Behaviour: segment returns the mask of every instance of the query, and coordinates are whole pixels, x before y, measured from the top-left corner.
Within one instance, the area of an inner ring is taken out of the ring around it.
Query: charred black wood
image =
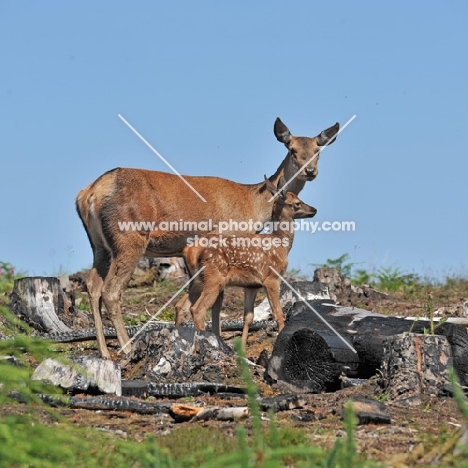
[[[226,392],[218,392],[220,393],[216,393],[216,398],[230,400],[234,399],[239,400],[244,400],[247,398],[247,394],[236,393]]]
[[[288,383],[293,391],[309,391],[314,392],[339,388],[340,367],[346,377],[367,379],[375,374],[382,364],[384,349],[383,345],[386,338],[412,331],[422,334],[431,327],[428,320],[412,321],[394,317],[389,317],[352,307],[339,307],[329,301],[310,301],[307,303],[298,301],[289,312],[290,318],[285,327],[279,335],[266,371],[266,378],[272,381],[282,381]],[[468,334],[465,327],[447,322],[434,329],[436,334],[446,336],[452,350],[454,367],[462,385],[468,385]],[[350,348],[344,346],[342,338],[358,352],[353,354]]]
[[[384,403],[372,399],[356,396],[351,398],[351,405],[360,425],[369,424],[391,424],[391,418]],[[344,407],[343,412],[344,414]]]
[[[376,369],[381,366],[384,356],[384,348],[383,344],[387,338],[410,332],[423,335],[430,327],[429,321],[421,320],[415,322],[394,317],[369,317],[352,323],[349,329],[352,334],[352,342],[358,352],[361,359],[359,373],[361,378],[367,378],[375,374]],[[466,328],[460,325],[446,322],[435,329],[435,334],[446,337],[451,348],[452,353],[453,365],[462,385],[468,385],[468,334]]]
[[[342,388],[357,387],[367,384],[366,383],[370,380],[366,379],[350,378],[346,376],[341,376],[340,379]]]
[[[216,383],[199,382],[191,383],[167,383],[163,384],[159,383],[149,382],[147,391],[148,396],[172,398],[180,398],[190,396],[199,396],[205,394],[217,395],[220,393],[226,393],[240,395],[244,395],[247,393],[246,388]]]
[[[263,349],[257,359],[255,363],[260,366],[264,368],[266,368],[270,357],[267,349]]]
[[[129,411],[141,414],[157,414],[164,413],[168,414],[172,403],[163,402],[159,403],[146,402],[128,398],[123,398],[87,397],[71,397],[69,407],[75,409],[102,410],[110,410]]]
[[[178,383],[216,382],[228,385],[239,382],[239,372],[234,352],[225,342],[212,333],[185,327],[172,327],[159,330],[145,330],[137,336],[133,343],[131,352],[120,362],[125,378],[148,381],[154,384],[178,384],[172,388],[168,387],[163,392],[174,392],[174,397],[178,397],[181,387]],[[162,390],[155,387],[148,392],[156,394]],[[188,387],[183,391],[189,391]]]
[[[284,411],[301,408],[305,405],[305,400],[300,395],[294,394],[284,394],[275,397],[262,399],[259,404],[262,411],[266,411],[271,410],[274,412]]]
[[[339,378],[343,373],[350,376],[357,376],[356,371],[359,365],[359,357],[345,333],[336,333],[335,329],[331,329],[320,319],[315,320],[316,314],[306,307],[307,312],[293,314],[278,337],[266,370],[265,376],[269,382],[280,381],[287,383],[292,391],[317,393],[327,390],[335,390],[339,388]],[[316,307],[322,307],[322,301],[310,301]],[[333,326],[336,320],[330,320],[329,323]]]
[[[96,333],[94,328],[82,330],[72,330],[59,332],[41,333],[32,336],[41,338],[56,342],[76,342],[87,341],[96,339]],[[152,330],[159,330],[174,327],[174,324],[169,322],[156,322],[143,325],[126,327],[130,338],[145,329]],[[230,331],[242,331],[243,327],[243,320],[221,321],[222,330],[227,332]],[[275,321],[254,321],[250,327],[250,331],[256,331],[269,328],[276,329],[277,325]],[[116,331],[112,328],[104,328],[105,337],[109,339],[117,339]],[[183,327],[194,328],[194,324],[189,322],[182,325]],[[207,322],[207,331],[211,330],[211,322]],[[11,339],[11,337],[0,337],[0,340],[6,340]]]
[[[382,377],[380,381],[388,397],[388,401],[393,403],[397,402],[401,406],[409,406],[421,404],[423,400],[422,395],[430,395],[439,396],[446,395],[446,391],[450,384],[449,370],[453,365],[451,348],[446,337],[439,335],[427,335],[411,333],[387,337],[384,344],[384,353],[382,365]]]
[[[148,398],[148,390],[149,382],[144,381],[140,380],[130,380],[122,379],[121,383],[122,391],[122,396],[129,397],[133,396],[137,398]]]

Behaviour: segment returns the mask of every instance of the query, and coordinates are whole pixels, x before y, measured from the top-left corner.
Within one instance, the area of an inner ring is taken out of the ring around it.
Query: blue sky
[[[356,232],[297,233],[289,265],[311,274],[311,265],[348,253],[353,261],[370,270],[390,266],[432,277],[467,273],[467,185],[468,63],[466,59],[468,6],[467,2],[257,1],[150,1],[48,2],[1,2],[0,7],[0,37],[2,64],[0,74],[1,170],[0,258],[33,275],[51,275],[61,269],[73,272],[92,264],[92,252],[73,203],[77,192],[104,172],[117,166],[169,170],[117,117],[120,113],[183,175],[214,175],[245,183],[261,182],[263,174],[272,175],[287,151],[273,136],[273,122],[278,115],[295,135],[313,136],[338,121],[344,125],[354,114],[356,118],[321,155],[317,180],[307,184],[299,197],[319,210],[314,221],[355,221]]]

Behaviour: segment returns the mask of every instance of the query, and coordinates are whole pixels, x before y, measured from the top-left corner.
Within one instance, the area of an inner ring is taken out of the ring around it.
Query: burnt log
[[[341,332],[337,333],[320,320],[315,313],[308,309],[309,313],[294,314],[280,333],[275,343],[271,358],[268,363],[265,376],[268,382],[280,381],[292,391],[300,393],[319,393],[323,391],[331,391],[340,388],[340,375],[357,376],[357,369],[359,365],[359,356],[348,338]],[[323,301],[310,301],[316,306]],[[328,323],[332,324],[335,320],[329,318]],[[311,320],[311,314],[318,319]]]
[[[198,396],[206,394],[215,395],[226,394],[244,396],[248,393],[246,388],[232,385],[226,385],[217,383],[205,382],[181,383],[169,383],[161,384],[150,382],[147,389],[148,396],[156,397],[179,398],[190,396]]]
[[[343,333],[347,334],[360,357],[359,377],[367,378],[375,374],[375,371],[382,365],[384,354],[384,343],[387,338],[410,332],[423,335],[430,329],[430,322],[426,320],[407,320],[403,318],[391,317],[365,311],[361,309],[346,307],[333,308],[329,306],[321,309],[324,317],[332,315],[338,320],[334,322],[338,326],[340,316],[343,320]],[[435,335],[446,336],[451,348],[454,368],[463,386],[468,384],[468,333],[466,327],[450,322],[445,322],[435,328]]]
[[[73,396],[69,397],[60,395],[61,396],[46,394],[35,394],[46,404],[53,407],[66,407],[74,409],[85,409],[97,411],[107,410],[110,411],[128,411],[140,414],[159,414],[163,413],[168,414],[172,403],[168,402],[149,402],[132,398],[109,396],[89,396],[81,397]],[[16,392],[9,395],[12,398],[20,402],[24,403],[28,402],[21,393]]]
[[[413,321],[394,317],[369,317],[352,323],[349,330],[353,335],[352,342],[358,352],[361,359],[359,373],[362,378],[367,378],[375,374],[375,370],[380,367],[383,361],[385,349],[384,344],[387,339],[401,334],[410,332],[424,336],[426,330],[430,329],[430,323],[426,320]],[[463,386],[468,384],[468,334],[465,327],[457,324],[446,322],[435,329],[435,335],[445,336],[450,344],[454,368]]]
[[[59,279],[54,277],[25,277],[14,281],[14,288],[10,298],[10,308],[16,316],[41,332],[63,332],[70,331],[70,329],[58,316],[69,312],[71,305],[67,297],[63,292]]]
[[[96,339],[96,330],[92,328],[80,330],[71,330],[59,332],[42,333],[34,334],[34,336],[48,340],[62,343],[88,341]],[[149,322],[143,325],[130,326],[126,327],[129,337],[132,337],[140,333],[143,329],[150,330],[160,330],[170,328],[174,328],[173,322]],[[221,321],[221,326],[224,331],[243,331],[244,321],[242,320],[231,320]],[[254,321],[250,326],[250,331],[257,331],[263,329],[276,329],[277,325],[276,321]],[[114,328],[104,328],[104,336],[109,339],[116,339],[117,336]],[[187,322],[181,326],[194,329],[193,322]],[[206,329],[211,331],[211,322],[207,322]],[[0,340],[7,340],[11,338],[5,337],[0,336]]]
[[[279,335],[265,373],[266,380],[286,382],[294,391],[317,392],[339,388],[340,372],[349,377],[368,378],[376,373],[383,363],[384,355],[384,344],[388,338],[404,333],[411,332],[421,334],[431,326],[428,320],[413,321],[377,314],[357,308],[337,306],[330,301],[309,301],[296,303],[288,312],[289,319],[285,327]],[[435,329],[435,333],[446,337],[450,345],[453,358],[453,365],[462,385],[468,385],[468,334],[466,328],[455,324],[446,322]],[[357,353],[353,353],[350,348],[345,346],[346,341]]]
[[[207,382],[179,383],[162,383],[148,382],[140,380],[122,380],[122,396],[134,396],[138,398],[146,398],[150,396],[160,398],[173,398],[177,399],[191,396],[214,395],[218,398],[245,398],[248,390],[244,387]]]
[[[67,397],[44,394],[36,395],[45,403],[54,407],[66,407],[77,409],[116,411],[128,411],[140,414],[169,414],[178,422],[191,420],[196,421],[212,419],[225,420],[236,420],[246,417],[250,411],[245,406],[237,407],[199,407],[183,404],[176,404],[169,402],[149,402],[131,397],[92,396],[80,397],[75,396]],[[273,398],[264,398],[259,403],[262,411],[269,411],[278,412],[305,407],[305,401],[298,395],[280,395]],[[24,403],[24,397],[18,393],[13,393],[11,397]]]
[[[159,414],[163,413],[168,414],[170,409],[171,403],[162,402],[162,403],[139,401],[134,399],[126,398],[88,397],[71,397],[69,401],[69,407],[76,409],[123,411],[128,411],[140,414]]]

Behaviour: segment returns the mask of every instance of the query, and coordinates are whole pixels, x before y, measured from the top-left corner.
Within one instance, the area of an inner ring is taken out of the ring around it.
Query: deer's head
[[[283,177],[279,182],[277,187],[265,176],[265,186],[272,195],[278,194],[274,201],[272,216],[275,220],[281,217],[291,219],[311,218],[315,216],[317,212],[317,209],[301,201],[297,195],[292,192],[287,192],[283,190],[279,190],[284,183]]]
[[[277,140],[283,143],[288,150],[289,162],[285,167],[285,176],[287,180],[291,179],[297,171],[301,170],[296,178],[303,182],[314,180],[318,173],[318,163],[321,147],[331,144],[335,141],[339,128],[339,123],[323,131],[315,137],[297,137],[292,135],[286,125],[277,117],[274,126],[274,132]]]

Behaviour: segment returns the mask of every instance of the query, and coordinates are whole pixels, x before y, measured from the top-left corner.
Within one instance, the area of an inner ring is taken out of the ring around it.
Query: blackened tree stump
[[[148,327],[138,335],[132,345],[132,351],[120,362],[126,378],[143,380],[149,382],[161,384],[197,382],[206,382],[238,385],[241,381],[236,360],[233,350],[218,337],[212,333],[185,327],[174,327],[153,330]]]
[[[381,367],[382,371],[384,392],[388,393],[388,401],[403,403],[408,406],[421,404],[421,395],[446,395],[451,386],[449,374],[449,370],[453,365],[451,346],[445,336],[425,335],[411,333],[388,337],[384,343],[384,352]]]

